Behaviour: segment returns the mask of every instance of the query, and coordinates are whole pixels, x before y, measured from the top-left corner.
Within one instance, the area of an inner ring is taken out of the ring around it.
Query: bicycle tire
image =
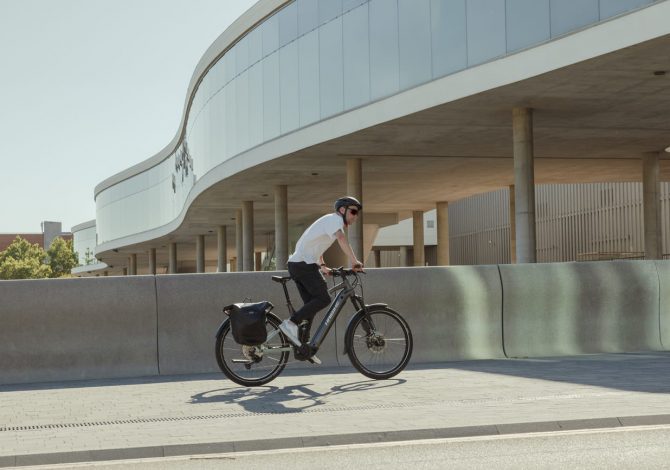
[[[413,348],[413,339],[409,325],[400,314],[387,307],[369,307],[367,314],[363,311],[357,313],[350,323],[345,334],[347,353],[352,364],[360,373],[370,378],[379,380],[391,378],[401,372],[406,366],[410,360]],[[369,317],[377,330],[373,332],[367,332],[366,323]]]
[[[251,387],[264,385],[277,377],[283,370],[289,358],[289,351],[281,351],[272,355],[264,353],[259,361],[251,364],[246,364],[231,362],[235,359],[240,360],[248,359],[245,355],[245,347],[235,342],[231,333],[229,319],[222,326],[217,336],[215,353],[218,365],[222,372],[232,381],[243,386]],[[280,319],[271,313],[266,316],[266,327],[269,337],[271,332],[277,331],[279,334],[264,344],[274,346],[289,347],[290,343],[283,333],[279,329]],[[260,377],[253,377],[255,373],[260,373]]]

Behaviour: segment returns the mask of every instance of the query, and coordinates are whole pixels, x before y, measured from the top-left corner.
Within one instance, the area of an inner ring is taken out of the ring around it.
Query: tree
[[[16,238],[4,251],[0,252],[0,279],[30,279],[45,278],[51,276],[51,267],[45,263],[46,259],[46,254],[42,247],[37,244],[31,244],[18,235]]]
[[[78,265],[78,256],[76,252],[74,252],[72,241],[67,239],[67,241],[60,237],[56,237],[52,242],[47,252],[49,265],[51,270],[51,275],[48,277],[59,277],[68,276],[71,274],[71,270]]]

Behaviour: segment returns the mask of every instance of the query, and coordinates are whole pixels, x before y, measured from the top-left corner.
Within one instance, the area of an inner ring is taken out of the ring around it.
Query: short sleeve
[[[344,225],[343,221],[341,217],[336,215],[336,216],[329,218],[326,225],[326,231],[327,235],[331,236],[335,235],[338,230],[343,230]]]

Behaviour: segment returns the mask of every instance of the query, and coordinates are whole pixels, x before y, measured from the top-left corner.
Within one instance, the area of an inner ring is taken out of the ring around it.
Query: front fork
[[[358,295],[354,295],[351,300],[357,312],[364,311],[364,316],[361,322],[361,324],[366,334],[369,335],[376,330],[374,323],[372,319],[368,314],[368,306],[365,305],[362,297]]]

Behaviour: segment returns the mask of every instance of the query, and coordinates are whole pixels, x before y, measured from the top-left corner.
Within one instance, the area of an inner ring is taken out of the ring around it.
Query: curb
[[[504,435],[586,429],[596,429],[670,424],[670,414],[655,415],[601,418],[555,421],[516,423],[445,428],[376,432],[254,440],[143,447],[77,451],[69,452],[0,456],[0,468],[36,465],[46,465],[164,457],[205,454],[226,453],[329,446],[340,445],[433,439]]]

